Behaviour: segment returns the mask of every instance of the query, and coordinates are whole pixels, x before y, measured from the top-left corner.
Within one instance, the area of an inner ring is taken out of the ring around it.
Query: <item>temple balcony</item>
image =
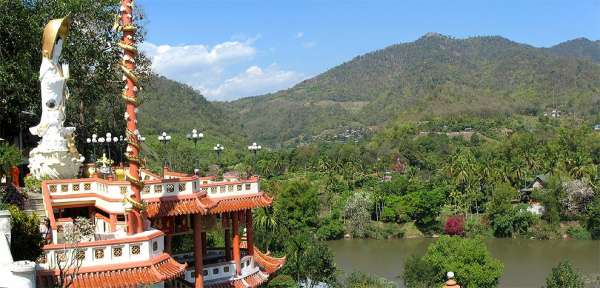
[[[125,233],[108,233],[96,234],[86,241],[78,243],[66,243],[48,244],[43,247],[43,254],[37,262],[44,269],[58,269],[58,261],[68,262],[72,260],[71,257],[77,257],[77,260],[81,261],[81,267],[87,267],[99,265],[115,264],[149,260],[154,257],[160,256],[163,252],[164,246],[164,233],[158,230],[151,230],[129,236]]]
[[[74,287],[105,287],[107,283],[120,287],[129,287],[158,284],[182,276],[185,272],[186,265],[178,263],[168,254],[164,252],[164,233],[158,230],[149,230],[129,236],[122,233],[106,233],[102,236],[110,239],[97,239],[97,234],[84,241],[76,243],[48,244],[43,247],[43,255],[37,260],[38,266],[38,287],[55,287],[57,277],[75,277]],[[66,271],[65,274],[61,274],[61,270]]]
[[[122,202],[125,195],[132,195],[130,183],[125,181],[108,180],[99,178],[83,178],[81,179],[47,180],[43,184],[44,194],[48,195],[44,200],[45,204],[50,200],[54,206],[67,205],[74,202],[81,203],[90,203],[101,209],[110,213],[124,213]],[[187,176],[178,178],[162,179],[153,179],[145,180],[145,186],[141,192],[142,200],[155,201],[160,198],[187,197],[193,196],[199,193],[204,194],[209,198],[236,197],[260,193],[259,180],[258,176],[247,179],[228,179],[221,181],[204,180],[196,176]]]

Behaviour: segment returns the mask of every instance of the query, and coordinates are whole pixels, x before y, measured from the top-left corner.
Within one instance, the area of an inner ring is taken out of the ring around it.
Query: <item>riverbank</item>
[[[492,238],[485,240],[487,246],[493,256],[504,263],[504,273],[500,280],[500,287],[522,288],[529,287],[541,287],[552,268],[561,260],[569,260],[578,270],[589,278],[600,277],[600,241],[586,240],[540,240]],[[336,265],[345,272],[360,271],[394,281],[400,287],[404,287],[400,278],[405,262],[413,254],[422,255],[430,243],[436,240],[432,238],[413,238],[411,239],[371,240],[363,239],[353,239],[329,241],[328,245],[333,252]]]

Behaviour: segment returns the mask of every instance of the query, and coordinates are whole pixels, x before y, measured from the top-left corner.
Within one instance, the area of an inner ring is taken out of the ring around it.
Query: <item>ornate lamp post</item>
[[[170,141],[171,140],[171,136],[167,134],[167,133],[163,131],[158,137],[158,139],[163,145],[163,169],[167,164],[167,155],[166,157],[167,149],[167,145]]]
[[[199,133],[197,129],[194,129],[191,131],[192,132],[187,134],[187,139],[193,141],[195,151],[197,148],[197,142],[203,138],[204,136],[204,134],[203,133]],[[200,168],[199,157],[197,154],[196,161],[196,166],[194,170],[195,174],[199,174]]]
[[[108,159],[111,159],[111,144],[109,143],[113,142],[112,134],[109,132],[107,132],[106,135],[105,141],[106,143],[108,155]]]
[[[97,134],[92,134],[92,138],[88,138],[86,139],[86,143],[90,144],[92,147],[92,155],[90,155],[90,161],[92,162],[96,162],[97,158],[96,150],[96,146],[98,143]]]
[[[261,150],[263,148],[255,142],[253,142],[252,145],[248,146],[248,150],[253,153],[253,170],[256,169],[255,165],[256,167],[257,152]]]
[[[220,144],[215,144],[217,145],[213,147],[213,149],[216,153],[217,155],[217,161],[219,165],[221,164],[220,157],[221,152],[224,150],[224,146],[223,146]]]

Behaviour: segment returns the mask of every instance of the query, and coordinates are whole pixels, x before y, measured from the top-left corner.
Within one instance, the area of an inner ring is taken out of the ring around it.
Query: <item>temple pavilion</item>
[[[73,287],[137,287],[145,285],[156,287],[256,287],[264,282],[284,264],[285,259],[270,256],[255,248],[254,241],[252,209],[271,205],[272,199],[260,190],[259,177],[255,176],[243,180],[234,175],[226,175],[218,182],[215,176],[203,177],[174,172],[165,167],[162,177],[142,168],[141,175],[145,182],[141,194],[144,205],[142,211],[146,219],[141,230],[132,226],[129,210],[133,209],[124,196],[131,193],[131,184],[121,179],[102,178],[96,174],[88,178],[51,180],[43,181],[42,188],[45,208],[50,227],[47,243],[43,248],[43,254],[38,261],[37,281],[39,287],[50,287],[58,281],[58,277],[72,277]],[[72,224],[76,216],[91,219],[96,231],[89,241],[77,243],[66,243],[64,238],[65,228]],[[193,237],[193,251],[174,253],[173,237]],[[207,234],[211,230],[223,236],[224,247],[211,247],[207,245]],[[81,263],[77,273],[61,272],[59,263],[71,263],[74,259]]]

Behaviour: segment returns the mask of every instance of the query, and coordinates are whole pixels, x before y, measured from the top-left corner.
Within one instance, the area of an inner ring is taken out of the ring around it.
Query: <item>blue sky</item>
[[[229,100],[268,93],[288,88],[305,79],[316,75],[361,54],[397,43],[413,41],[428,32],[437,32],[459,38],[484,35],[500,35],[515,41],[541,47],[546,47],[578,37],[600,40],[600,0],[543,1],[539,0],[501,0],[375,1],[328,1],[306,0],[302,1],[186,0],[137,0],[144,11],[144,19],[148,35],[142,48],[153,60],[153,69],[160,74],[185,83],[199,90],[210,100]]]

